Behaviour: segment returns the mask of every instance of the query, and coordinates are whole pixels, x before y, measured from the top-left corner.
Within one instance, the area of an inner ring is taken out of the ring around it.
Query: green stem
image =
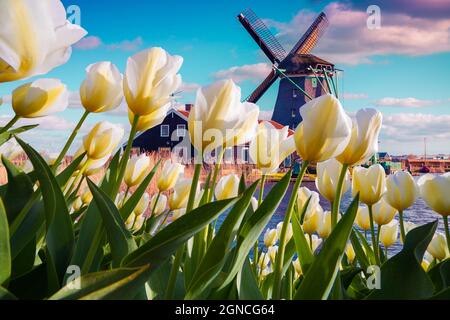
[[[123,199],[122,198],[121,208],[125,205],[129,191],[130,191],[130,187],[128,185],[125,191]]]
[[[85,111],[78,123],[72,132],[64,147],[63,148],[58,157],[55,161],[53,165],[53,170],[56,171],[58,167],[59,166],[66,155],[69,149],[77,135],[83,124],[88,116],[90,112],[89,111]]]
[[[385,257],[387,261],[388,259],[388,247],[385,246]]]
[[[266,175],[262,175],[260,189],[258,201],[258,207],[260,206],[263,200],[264,188],[265,187]],[[257,270],[256,266],[257,266],[259,255],[259,239],[257,239],[254,245],[254,265],[255,271]]]
[[[450,252],[450,233],[449,229],[448,216],[443,216],[445,232],[446,236],[447,244],[449,252]]]
[[[374,222],[373,218],[373,214],[372,205],[369,205],[368,207],[369,211],[370,223],[371,230],[372,244],[376,261],[379,266],[381,265],[378,250],[379,249],[377,239],[375,232]]]
[[[215,188],[217,181],[218,173],[221,167],[221,163],[224,155],[225,149],[223,146],[222,149],[219,154],[216,162],[214,168],[213,176],[210,189],[208,196],[207,203],[211,202],[214,194]]]
[[[343,184],[349,167],[347,164],[343,164],[342,167],[339,178],[336,190],[336,194],[335,198],[333,202],[331,220],[332,230],[336,225],[338,220],[338,216],[340,209],[340,203],[342,195]]]
[[[168,287],[166,293],[166,299],[168,300],[172,299],[176,282],[177,275],[179,267],[180,267],[182,258],[184,254],[185,246],[184,244],[176,253],[173,265],[170,274],[168,283]],[[201,164],[196,164],[190,192],[187,206],[186,213],[190,212],[193,209],[195,201],[196,193],[202,166]]]
[[[139,120],[139,116],[135,114],[133,121],[126,148],[122,157],[120,164],[120,169],[119,173],[117,177],[115,188],[113,193],[112,194],[114,198],[120,190],[120,186],[124,177],[127,165],[131,151],[134,138],[137,132],[137,125]]]
[[[279,247],[276,259],[275,260],[274,274],[273,291],[273,299],[279,300],[281,296],[281,284],[283,267],[284,255],[285,255],[286,237],[288,225],[290,223],[295,203],[297,202],[298,191],[309,164],[309,161],[303,161],[300,173],[296,180],[284,219],[279,240]]]
[[[200,164],[196,164],[195,166],[193,180],[192,178],[192,183],[189,196],[188,203],[186,209],[186,213],[190,212],[193,208],[194,207],[195,201],[198,185],[202,165]]]
[[[165,297],[166,300],[170,300],[173,299],[174,291],[176,283],[178,272],[184,252],[185,248],[185,247],[184,243],[181,248],[179,248],[176,254],[170,274],[168,282],[168,284]]]
[[[157,205],[161,195],[161,191],[159,191],[155,200],[155,202],[153,206],[152,210],[149,217],[152,217],[153,216]]]
[[[312,236],[313,235],[309,234],[309,239],[311,252],[313,252],[313,241]]]
[[[399,211],[400,228],[401,238],[403,244],[404,244],[405,238],[406,236],[404,224],[404,220],[403,211]]]
[[[4,127],[0,128],[0,134],[1,134],[8,131],[13,125],[17,123],[17,122],[21,117],[17,115],[15,115]]]

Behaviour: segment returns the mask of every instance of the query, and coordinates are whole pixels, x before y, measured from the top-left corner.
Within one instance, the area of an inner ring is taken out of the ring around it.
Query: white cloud
[[[67,131],[73,129],[75,126],[75,124],[59,116],[52,115],[45,117],[41,118],[29,119],[25,119],[23,118],[19,120],[15,126],[17,127],[26,125],[30,125],[39,124],[39,130],[56,130]],[[0,126],[5,125],[12,117],[3,115],[0,118]]]
[[[101,38],[97,36],[89,36],[80,40],[74,47],[80,50],[92,50],[97,49],[101,47],[105,47],[110,50],[134,51],[140,48],[144,44],[143,38],[139,36],[132,40],[126,39],[122,41],[115,43],[105,44]]]
[[[400,98],[386,97],[376,101],[375,104],[378,106],[391,106],[409,108],[419,108],[424,107],[431,106],[437,102],[438,101],[428,100],[423,100],[411,97],[405,98]]]
[[[368,95],[364,93],[344,93],[343,98],[347,100],[352,100],[367,99],[368,97]]]
[[[214,79],[233,79],[237,83],[249,80],[255,83],[261,81],[267,77],[267,76],[272,70],[270,65],[266,63],[259,63],[255,64],[239,66],[235,66],[228,69],[221,70],[213,74]]]
[[[194,92],[201,87],[201,85],[197,83],[187,83],[183,82],[178,91],[182,91],[184,93]]]
[[[330,25],[314,52],[318,55],[335,63],[350,64],[373,63],[372,56],[382,56],[394,54],[413,56],[428,55],[433,53],[446,52],[450,51],[450,17],[434,18],[414,17],[407,14],[381,11],[381,28],[372,30],[367,29],[367,13],[360,9],[354,9],[343,3],[333,2],[327,6],[325,10],[330,21]],[[277,36],[288,52],[299,39],[318,14],[307,10],[301,10],[290,22],[284,23],[270,20],[266,20],[269,25],[279,30]]]
[[[381,145],[380,149],[387,151],[393,154],[411,154],[409,153],[421,154],[423,147],[423,139],[427,137],[429,151],[434,154],[443,153],[450,153],[450,114],[439,115],[418,113],[398,113],[396,114],[384,115],[383,121],[383,125],[380,137]]]

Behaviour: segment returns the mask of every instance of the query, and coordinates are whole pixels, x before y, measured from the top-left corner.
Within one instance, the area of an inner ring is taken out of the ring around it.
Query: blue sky
[[[380,141],[382,149],[394,154],[421,153],[423,149],[423,138],[428,137],[428,148],[431,153],[450,153],[450,97],[448,77],[450,73],[450,4],[443,0],[412,0],[405,6],[405,0],[377,1],[381,11],[381,29],[368,31],[366,24],[368,1],[301,1],[285,0],[181,1],[143,0],[111,1],[63,0],[64,6],[77,5],[81,10],[81,24],[89,33],[88,37],[75,47],[70,61],[45,76],[59,78],[75,93],[85,76],[84,68],[89,64],[103,60],[113,61],[123,72],[127,57],[143,49],[154,46],[161,46],[171,53],[183,56],[185,61],[181,71],[185,86],[179,102],[193,102],[195,89],[222,77],[233,77],[243,89],[243,99],[255,88],[269,71],[268,60],[236,19],[236,14],[250,6],[266,23],[288,52],[319,12],[324,9],[330,19],[330,27],[314,53],[336,63],[345,73],[341,82],[344,106],[350,113],[364,107],[375,107],[384,113],[385,123]],[[57,150],[82,112],[81,108],[71,108],[41,124],[41,130],[47,139],[43,141],[30,136],[41,149]],[[90,118],[86,129],[98,120],[107,120],[127,125],[127,119],[120,111],[113,114],[97,115]],[[277,90],[276,84],[258,104],[267,117],[275,102]],[[0,85],[0,96],[7,96],[20,82]],[[2,119],[12,114],[9,106],[2,106]]]

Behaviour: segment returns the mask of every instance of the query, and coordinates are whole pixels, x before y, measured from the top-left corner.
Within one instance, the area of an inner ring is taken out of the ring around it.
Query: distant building
[[[158,153],[163,157],[168,157],[174,154],[181,162],[190,164],[195,154],[195,151],[189,139],[188,126],[188,118],[193,104],[186,104],[184,110],[180,109],[172,108],[168,111],[167,115],[161,124],[137,135],[133,143],[133,149],[142,152],[154,152]],[[249,145],[245,144],[231,148],[227,148],[224,153],[223,164],[250,164]],[[293,158],[290,157],[283,162],[283,167],[291,167]],[[280,124],[270,120],[260,120],[260,122],[265,121],[269,121],[275,128],[280,129],[284,127]],[[212,152],[208,160],[214,160],[216,152]],[[294,133],[291,129],[289,131],[290,136]]]

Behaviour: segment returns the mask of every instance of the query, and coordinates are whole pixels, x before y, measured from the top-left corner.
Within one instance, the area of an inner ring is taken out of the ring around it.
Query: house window
[[[161,137],[169,137],[170,135],[170,131],[169,133],[170,128],[169,125],[161,125],[160,130],[161,130],[160,135],[161,133]]]
[[[296,118],[296,110],[295,109],[291,109],[291,116],[292,118]]]
[[[227,163],[232,163],[233,161],[233,154],[234,148],[226,148],[224,154],[224,161]]]
[[[284,166],[287,167],[291,167],[291,162],[292,162],[291,160],[291,156],[288,156],[284,161]]]
[[[180,137],[185,137],[185,134],[186,128],[185,124],[181,124],[177,125],[177,136]]]
[[[295,98],[297,98],[299,94],[299,90],[297,89],[293,89],[292,93],[292,97]]]
[[[242,160],[244,163],[248,163],[249,161],[249,148],[245,147],[246,148],[242,148]]]

